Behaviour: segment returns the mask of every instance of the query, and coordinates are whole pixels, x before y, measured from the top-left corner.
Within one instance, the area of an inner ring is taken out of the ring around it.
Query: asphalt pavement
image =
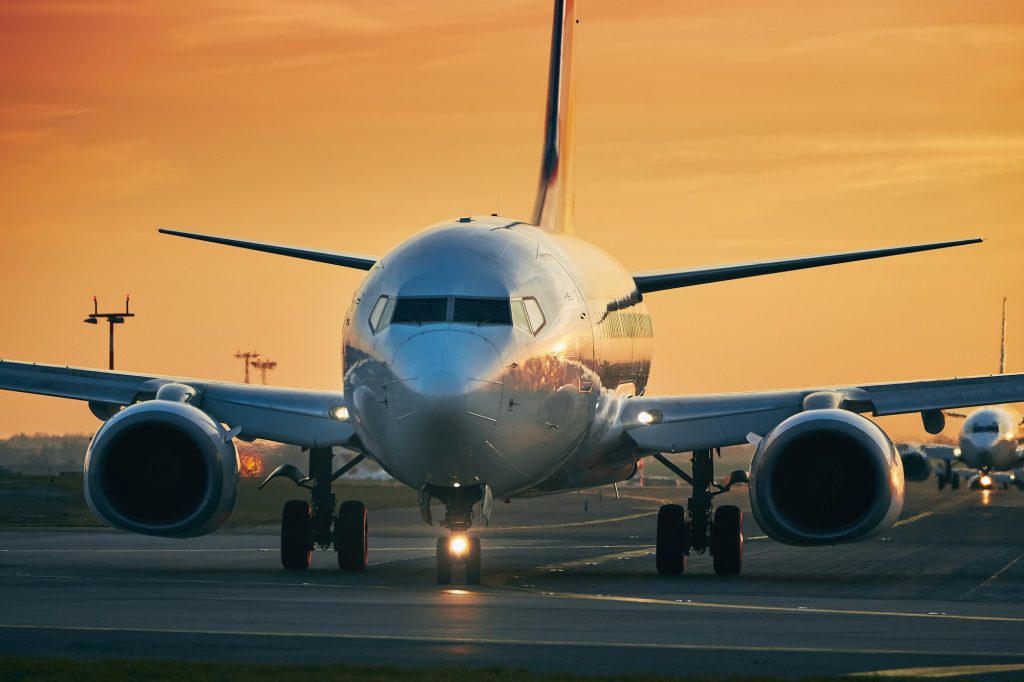
[[[936,492],[933,482],[908,485],[908,501],[901,521],[884,535],[862,543],[825,548],[793,548],[768,540],[746,514],[744,572],[738,577],[715,577],[709,556],[692,555],[684,576],[662,578],[654,571],[655,520],[659,504],[684,500],[684,487],[621,487],[619,499],[611,488],[496,505],[491,527],[478,529],[484,548],[483,585],[434,585],[434,542],[441,530],[424,525],[415,508],[371,512],[371,562],[365,573],[342,573],[331,551],[316,552],[312,569],[294,574],[279,568],[277,529],[263,528],[186,540],[149,538],[108,530],[0,529],[0,655],[47,655],[92,658],[129,657],[276,662],[488,666],[596,673],[630,672],[807,675],[877,672],[1004,679],[1024,677],[1024,492]],[[748,507],[745,488],[723,495],[718,501]]]

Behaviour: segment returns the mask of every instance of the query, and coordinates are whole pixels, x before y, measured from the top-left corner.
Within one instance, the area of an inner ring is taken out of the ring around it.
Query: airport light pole
[[[266,385],[267,372],[275,369],[278,363],[274,361],[266,358],[253,360],[251,362],[251,366],[259,370],[261,375],[261,384]]]
[[[243,351],[238,351],[234,354],[234,358],[243,360],[244,364],[244,384],[250,384],[250,367],[254,362],[256,360],[261,357],[259,352],[251,351],[241,352]]]
[[[93,295],[94,310],[83,322],[94,325],[98,324],[99,319],[104,319],[108,322],[109,330],[109,369],[114,370],[114,329],[116,324],[123,324],[127,318],[136,316],[129,311],[130,300],[130,296],[126,295],[125,304],[125,308],[124,312],[99,313],[97,297]]]

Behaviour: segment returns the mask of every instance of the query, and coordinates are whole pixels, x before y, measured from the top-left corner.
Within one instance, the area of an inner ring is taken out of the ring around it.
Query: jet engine
[[[752,511],[759,525],[767,535],[783,543],[804,546],[834,544],[862,539],[889,528],[899,516],[904,502],[904,473],[900,456],[888,436],[873,422],[856,414],[838,409],[819,409],[802,412],[783,421],[760,442],[752,462],[749,489]]]
[[[918,482],[927,480],[931,472],[931,467],[927,458],[923,453],[916,451],[908,451],[901,454],[901,460],[904,472],[905,480]]]
[[[221,526],[234,508],[238,477],[237,455],[231,437],[218,422],[195,406],[166,400],[152,400],[130,406],[106,421],[94,437],[86,454],[84,476],[85,498],[93,514],[109,524],[132,532],[157,536],[186,537],[206,534]]]

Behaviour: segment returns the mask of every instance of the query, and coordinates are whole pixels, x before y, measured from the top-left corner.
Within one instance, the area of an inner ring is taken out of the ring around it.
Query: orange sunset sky
[[[119,306],[128,292],[139,316],[118,330],[118,369],[241,381],[235,350],[255,349],[279,362],[273,384],[315,388],[339,388],[341,320],[361,272],[156,235],[159,226],[378,255],[425,226],[453,216],[494,212],[528,218],[538,173],[552,6],[547,0],[411,1],[212,0],[152,3],[123,0],[0,0],[0,357],[105,368],[107,332],[82,323],[95,292],[104,308]],[[697,393],[972,375],[997,371],[1000,299],[1009,296],[1009,371],[1024,370],[1024,3],[965,0],[823,2],[744,0],[631,2],[581,0],[577,55],[577,234],[609,250],[632,271],[733,262],[980,236],[984,245],[648,295],[657,339],[651,393]],[[83,403],[0,392],[0,433],[93,431],[98,425]],[[923,437],[918,419],[883,420],[896,437]]]

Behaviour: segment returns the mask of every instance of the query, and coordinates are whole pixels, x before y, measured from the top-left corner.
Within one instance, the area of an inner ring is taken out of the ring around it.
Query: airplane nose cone
[[[436,330],[416,335],[405,341],[394,356],[392,367],[396,379],[391,390],[394,446],[408,466],[420,468],[422,481],[447,486],[454,482],[473,484],[487,479],[486,461],[493,456],[494,433],[497,428],[502,391],[500,354],[491,342],[475,333],[459,330]]]
[[[436,370],[428,373],[419,378],[416,384],[416,391],[421,397],[428,398],[456,399],[464,398],[468,391],[468,386],[466,380],[455,372],[448,370]]]

